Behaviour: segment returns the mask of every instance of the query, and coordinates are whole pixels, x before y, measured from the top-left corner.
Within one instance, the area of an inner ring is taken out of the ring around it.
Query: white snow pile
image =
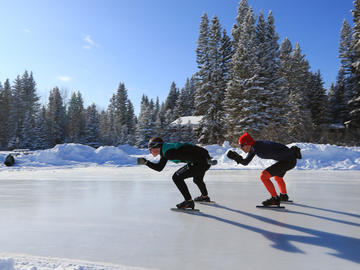
[[[121,265],[110,264],[100,263],[96,263],[74,260],[65,259],[57,258],[37,257],[25,255],[7,254],[9,255],[0,255],[0,270],[151,270],[148,268],[144,268]]]
[[[15,156],[16,166],[10,167],[0,166],[0,170],[41,167],[56,167],[103,166],[113,166],[117,167],[130,166],[136,166],[136,158],[142,156],[146,157],[147,159],[154,160],[147,149],[140,149],[127,145],[121,145],[117,147],[111,146],[103,146],[96,149],[85,145],[71,143],[58,145],[51,149],[34,151],[30,154],[21,154]],[[295,143],[287,146],[298,145],[302,150],[303,159],[299,160],[296,169],[354,170],[360,170],[360,147],[347,147],[332,145],[328,145],[304,143]],[[212,167],[212,169],[261,169],[274,163],[274,160],[263,160],[255,157],[251,163],[247,166],[238,165],[233,161],[227,158],[226,154],[229,149],[235,150],[244,157],[246,156],[240,149],[231,147],[227,141],[223,146],[213,145],[205,147],[213,158],[218,160],[218,165]],[[2,165],[6,155],[10,152],[0,152],[0,161]],[[169,166],[177,166],[170,162]]]

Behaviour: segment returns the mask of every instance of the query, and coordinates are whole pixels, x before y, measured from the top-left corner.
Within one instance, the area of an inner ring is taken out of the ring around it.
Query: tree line
[[[11,84],[8,79],[0,85],[0,147],[4,149],[9,148],[21,148],[42,149],[52,147],[57,144],[68,142],[80,143],[94,146],[127,144],[145,147],[149,137],[160,136],[169,141],[187,141],[204,144],[221,144],[225,141],[235,142],[239,135],[245,131],[252,133],[255,138],[275,140],[285,143],[304,141],[309,142],[349,144],[358,144],[360,132],[360,0],[354,1],[353,18],[353,28],[345,19],[340,32],[339,55],[341,62],[336,82],[331,85],[329,90],[325,89],[320,71],[313,72],[308,61],[302,51],[299,43],[293,45],[287,37],[280,42],[275,29],[274,18],[271,10],[266,17],[261,11],[257,17],[246,0],[242,0],[239,5],[236,20],[230,37],[215,14],[210,21],[206,13],[201,16],[196,52],[197,70],[181,89],[173,82],[170,87],[168,95],[164,101],[150,99],[143,94],[139,115],[135,116],[133,103],[128,99],[126,85],[122,82],[111,98],[107,109],[99,111],[95,103],[85,108],[81,92],[74,92],[68,101],[58,87],[51,89],[47,105],[41,105],[36,90],[36,83],[31,72],[26,71]],[[181,116],[203,116],[197,129],[186,123],[170,124]]]

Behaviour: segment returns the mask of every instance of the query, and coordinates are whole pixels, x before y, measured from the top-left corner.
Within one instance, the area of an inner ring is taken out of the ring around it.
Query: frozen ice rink
[[[290,171],[285,179],[289,195],[296,203],[287,205],[285,210],[265,210],[254,207],[269,196],[259,178],[260,170],[210,170],[205,177],[210,196],[219,204],[211,206],[196,204],[201,211],[197,214],[172,212],[168,210],[183,199],[170,178],[176,168],[168,168],[160,174],[144,167],[114,168],[90,167],[86,168],[1,171],[0,190],[0,254],[27,254],[33,256],[53,257],[104,263],[149,269],[179,270],[190,269],[292,269],[339,269],[354,270],[360,268],[360,179],[358,171]],[[190,178],[187,182],[193,197],[198,196],[199,192]]]

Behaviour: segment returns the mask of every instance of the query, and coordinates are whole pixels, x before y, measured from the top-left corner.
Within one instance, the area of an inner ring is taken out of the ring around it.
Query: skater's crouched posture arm
[[[203,180],[205,173],[210,167],[211,158],[207,150],[201,147],[187,143],[166,143],[159,137],[150,138],[148,145],[151,154],[155,157],[160,156],[160,160],[157,164],[143,158],[138,158],[138,164],[144,164],[150,168],[160,172],[165,166],[168,160],[178,163],[182,162],[187,164],[175,172],[172,178],[175,184],[183,196],[185,201],[177,205],[177,208],[194,208],[194,203],[184,179],[191,177],[193,177],[193,182],[197,185],[201,192],[201,196],[195,198],[195,201],[210,201],[210,200],[206,186]]]
[[[228,151],[227,156],[231,159],[235,160],[238,164],[248,165],[256,154],[259,158],[266,159],[272,159],[277,161],[276,163],[262,171],[260,175],[261,180],[272,197],[261,204],[266,205],[280,205],[280,201],[288,201],[289,198],[287,194],[286,185],[283,178],[286,172],[294,168],[297,163],[297,158],[301,158],[300,150],[297,146],[289,148],[285,145],[276,142],[268,141],[255,141],[248,133],[244,133],[239,139],[240,148],[248,155],[244,158],[234,151]],[[277,196],[277,193],[273,184],[269,179],[273,176],[280,190],[280,196]]]

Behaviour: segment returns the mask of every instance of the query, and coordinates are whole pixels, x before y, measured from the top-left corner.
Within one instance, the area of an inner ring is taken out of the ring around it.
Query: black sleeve
[[[150,162],[148,159],[147,162],[144,164],[150,168],[159,172],[162,171],[166,164],[168,160],[166,158],[162,157],[161,157],[160,161],[157,163]]]
[[[245,159],[242,158],[241,161],[239,158],[238,162],[243,165],[245,166],[249,164],[253,158],[254,158],[255,154],[254,152],[250,151],[247,155]]]
[[[179,160],[183,162],[189,161],[195,163],[206,163],[208,158],[210,158],[210,156],[208,152],[205,148],[194,145],[189,144],[185,144],[177,149],[171,149],[167,151],[165,155],[168,160]]]

